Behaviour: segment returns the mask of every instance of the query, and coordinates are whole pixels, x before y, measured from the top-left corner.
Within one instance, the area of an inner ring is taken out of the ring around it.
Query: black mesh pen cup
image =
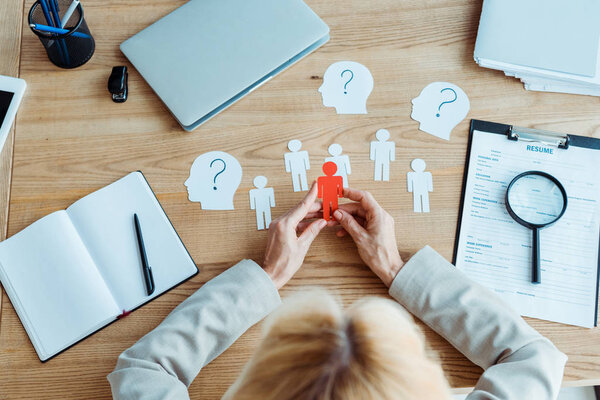
[[[77,3],[73,4],[72,0],[37,0],[31,8],[28,17],[28,22],[32,31],[37,35],[45,49],[51,62],[62,68],[69,69],[78,67],[86,63],[93,55],[95,48],[95,42],[85,21],[81,4]]]

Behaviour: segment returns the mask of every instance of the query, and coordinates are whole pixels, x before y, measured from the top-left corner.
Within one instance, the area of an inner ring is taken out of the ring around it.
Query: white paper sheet
[[[597,301],[598,253],[600,230],[600,176],[598,166],[600,151],[572,146],[567,150],[549,147],[553,152],[538,151],[544,147],[538,143],[509,141],[506,136],[475,131],[472,144],[456,265],[470,277],[495,292],[510,306],[522,315],[568,324],[589,327],[594,327]],[[508,184],[518,174],[529,170],[540,170],[555,176],[565,187],[568,197],[568,207],[564,216],[556,224],[541,231],[541,285],[531,284],[531,231],[515,222],[507,212],[504,199]]]
[[[531,90],[599,96],[600,84],[600,62],[597,62],[595,76],[589,77],[558,72],[499,62],[491,59],[476,58],[476,62],[482,67],[505,71],[505,75],[519,79],[524,83],[527,90]],[[600,44],[598,45],[597,59],[600,60]]]

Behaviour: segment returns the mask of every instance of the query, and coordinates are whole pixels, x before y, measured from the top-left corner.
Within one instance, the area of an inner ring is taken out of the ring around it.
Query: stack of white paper
[[[600,25],[597,20],[600,15],[600,0],[571,0],[567,2],[562,0],[484,0],[474,56],[477,63],[482,67],[505,71],[506,75],[520,79],[528,90],[579,94],[600,96]]]

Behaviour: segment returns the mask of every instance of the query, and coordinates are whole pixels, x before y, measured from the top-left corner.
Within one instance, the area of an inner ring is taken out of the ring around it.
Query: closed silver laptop
[[[330,28],[301,0],[192,0],[121,44],[122,51],[166,105],[184,129],[191,131],[271,78],[328,41]]]

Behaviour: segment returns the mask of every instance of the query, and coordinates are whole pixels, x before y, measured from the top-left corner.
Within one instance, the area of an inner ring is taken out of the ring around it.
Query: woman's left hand
[[[284,286],[300,268],[311,244],[321,231],[328,223],[322,217],[322,208],[321,203],[317,201],[317,187],[315,182],[305,198],[295,207],[271,223],[269,229],[269,236],[263,264],[263,268],[278,289]],[[318,220],[310,222],[305,220],[319,218]],[[296,232],[302,232],[299,236]]]

